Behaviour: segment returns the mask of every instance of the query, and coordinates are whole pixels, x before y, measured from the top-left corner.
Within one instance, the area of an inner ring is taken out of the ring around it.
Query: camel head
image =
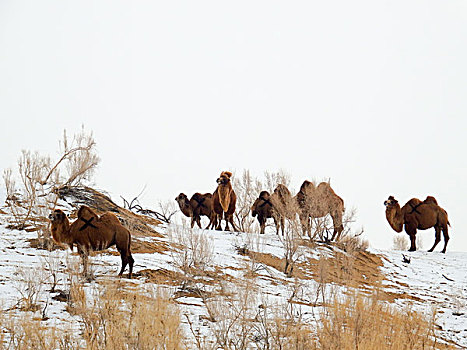
[[[59,243],[68,243],[69,238],[68,236],[68,232],[70,225],[67,215],[63,211],[59,209],[55,209],[49,216],[51,223],[51,228],[52,236],[55,241]]]
[[[229,183],[232,175],[232,173],[227,171],[225,171],[221,173],[219,178],[215,181],[219,184],[217,185],[225,185]]]
[[[61,223],[65,222],[65,218],[67,221],[68,219],[66,215],[63,211],[59,209],[55,209],[49,216],[49,220],[50,219],[52,223]]]
[[[386,207],[386,218],[391,227],[397,232],[401,232],[403,228],[404,220],[399,203],[398,202],[393,196],[389,196],[389,198],[383,203]]]
[[[178,204],[179,204],[180,208],[182,208],[187,205],[189,204],[189,200],[185,193],[180,193],[175,199]]]
[[[265,201],[269,200],[270,196],[269,192],[267,191],[263,191],[259,194],[259,198],[263,200],[264,201]]]
[[[384,205],[385,205],[387,210],[390,209],[394,208],[397,204],[398,206],[398,202],[393,196],[389,196],[388,200],[384,201]]]

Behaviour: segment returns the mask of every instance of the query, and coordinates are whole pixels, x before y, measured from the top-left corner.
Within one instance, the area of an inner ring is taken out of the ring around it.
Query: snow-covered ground
[[[452,341],[460,347],[467,348],[467,275],[464,269],[467,265],[467,253],[450,252],[446,254],[425,252],[403,253],[411,258],[410,263],[404,263],[400,251],[371,250],[382,257],[384,265],[382,270],[386,276],[383,286],[386,291],[401,295],[394,302],[402,308],[410,302],[418,310],[428,313],[435,307],[437,314],[436,323],[440,327],[439,334],[443,339]],[[53,300],[50,291],[51,281],[47,266],[52,263],[59,272],[59,286],[62,290],[67,278],[66,268],[70,261],[78,261],[78,256],[71,254],[69,250],[57,250],[50,252],[29,247],[29,240],[37,237],[37,233],[11,230],[5,228],[5,222],[0,215],[0,304],[4,310],[12,310],[19,303],[22,294],[27,293],[27,281],[38,276],[38,271],[43,271],[43,282],[37,295],[38,301],[43,306],[48,303],[46,312],[47,324],[52,326],[69,325],[79,327],[78,321],[66,312],[64,302]],[[225,278],[225,288],[229,288],[229,279],[240,281],[244,278],[245,267],[252,264],[250,259],[238,253],[237,248],[248,246],[254,250],[282,258],[284,253],[283,245],[275,234],[257,235],[211,231],[202,231],[212,248],[212,259],[205,268],[217,267],[229,278]],[[286,277],[280,270],[258,264],[252,267],[257,273],[256,279],[258,304],[284,305],[293,293],[302,303],[300,311],[304,319],[316,317],[316,309],[311,306],[311,302],[318,285],[313,279],[304,279],[300,281],[302,292],[297,294],[295,279]],[[187,318],[192,322],[195,329],[203,334],[209,334],[209,323],[205,321],[208,313],[201,299],[191,296],[182,296],[177,299],[181,309],[186,334],[190,336]],[[176,263],[177,253],[166,252],[149,254],[134,254],[135,265],[134,273],[147,269],[181,271]],[[115,255],[101,254],[92,258],[95,280],[85,285],[90,292],[100,280],[115,278],[120,266],[120,257]],[[175,237],[180,226],[158,228],[165,238],[143,238],[147,240],[169,241]],[[327,254],[330,248],[323,247],[312,250],[308,249],[304,250],[301,259]],[[145,284],[145,277],[132,279],[133,283]],[[171,293],[176,293],[177,286],[166,286]],[[346,288],[335,285],[331,288],[339,289]],[[213,285],[213,290],[219,286]]]

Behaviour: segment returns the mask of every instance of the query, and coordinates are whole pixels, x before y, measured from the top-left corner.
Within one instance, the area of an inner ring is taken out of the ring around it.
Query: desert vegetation
[[[43,244],[33,245],[19,234],[13,237],[22,242],[18,247],[12,238],[6,250],[20,250],[18,262],[26,255],[31,259],[14,270],[12,277],[16,300],[0,310],[0,343],[6,349],[226,349],[230,350],[265,349],[453,349],[447,339],[439,339],[436,308],[424,313],[408,304],[402,307],[390,303],[400,297],[383,290],[382,258],[367,252],[368,244],[363,237],[363,230],[353,227],[356,211],[345,207],[343,199],[336,194],[327,181],[320,183],[305,181],[297,193],[291,185],[290,175],[282,171],[265,173],[261,179],[248,172],[221,171],[214,193],[186,195],[182,193],[157,211],[142,207],[136,197],[121,208],[109,198],[85,187],[98,163],[93,136],[82,129],[69,143],[66,132],[60,144],[62,155],[56,162],[32,152],[23,152],[17,170],[21,181],[17,187],[13,170],[5,170],[7,227],[13,232],[31,233],[36,231]],[[80,273],[79,256],[52,243],[51,236],[58,242],[77,247],[93,278]],[[108,273],[109,265],[114,265],[119,254],[122,262],[120,276],[128,263],[133,280],[117,278]],[[236,231],[232,233],[202,230],[201,217],[209,219],[208,227]],[[176,217],[170,203],[178,205],[184,216]],[[101,249],[106,251],[88,260],[88,256]],[[137,263],[133,272],[133,256],[137,253]],[[51,227],[46,217],[52,209]],[[34,268],[32,262],[39,254],[40,258]],[[401,241],[394,243],[397,248],[404,246]],[[62,200],[72,194],[73,200]],[[108,248],[115,245],[118,251]]]

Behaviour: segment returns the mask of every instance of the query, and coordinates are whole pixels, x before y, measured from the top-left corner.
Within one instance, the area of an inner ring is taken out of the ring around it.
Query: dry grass
[[[340,300],[336,298],[333,303],[327,306],[321,315],[321,320],[317,330],[317,348],[342,350],[351,349],[380,349],[384,350],[415,349],[450,349],[450,346],[440,344],[435,335],[434,312],[430,317],[426,317],[416,312],[410,308],[400,311],[393,307],[374,298],[366,298],[359,295],[353,295]]]

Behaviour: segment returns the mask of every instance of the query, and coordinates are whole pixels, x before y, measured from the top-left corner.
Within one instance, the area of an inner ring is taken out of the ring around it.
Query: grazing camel
[[[312,182],[305,180],[302,185],[299,192],[295,197],[296,202],[298,206],[298,211],[303,233],[308,234],[311,239],[311,219],[323,217],[329,214],[333,221],[334,230],[331,240],[336,240],[338,241],[343,230],[343,223],[344,203],[343,199],[336,194],[328,183],[324,182],[320,183],[316,188]]]
[[[292,219],[295,217],[297,210],[291,194],[289,190],[286,186],[282,184],[278,184],[270,198],[272,204],[273,210],[273,216],[276,228],[276,232],[278,235],[280,230],[282,231],[282,235],[284,235],[285,222],[285,218]]]
[[[127,264],[129,265],[129,278],[131,278],[133,269],[134,261],[131,252],[131,236],[129,230],[124,227],[113,213],[108,212],[99,217],[97,214],[88,207],[83,205],[79,209],[77,214],[78,218],[70,224],[67,216],[61,209],[55,209],[49,216],[51,223],[51,230],[53,239],[57,242],[69,245],[71,250],[75,244],[82,259],[85,274],[88,273],[87,266],[87,262],[89,251],[96,251],[106,249],[114,245],[120,253],[122,262],[122,267],[119,273],[121,277]]]
[[[219,184],[213,194],[213,208],[216,215],[216,230],[222,230],[221,222],[224,217],[226,224],[225,230],[230,231],[229,222],[232,226],[233,230],[237,230],[234,224],[233,219],[233,215],[235,211],[236,201],[236,195],[232,187],[230,179],[233,173],[224,170],[216,181]]]
[[[441,231],[443,232],[444,240],[444,246],[442,253],[446,253],[446,248],[449,240],[448,227],[449,224],[447,212],[437,204],[436,198],[429,196],[423,202],[416,198],[411,199],[401,208],[398,202],[393,196],[391,196],[383,203],[386,207],[386,218],[391,227],[397,232],[401,232],[404,226],[406,233],[410,236],[411,245],[409,251],[416,251],[416,235],[417,229],[423,230],[435,227],[435,241],[433,247],[427,251],[432,252],[437,245],[441,240]]]
[[[191,228],[193,228],[195,221],[200,228],[202,228],[200,220],[200,216],[207,216],[210,220],[208,226],[207,224],[206,229],[211,226],[211,230],[215,227],[215,223],[216,215],[213,209],[213,205],[212,194],[208,193],[205,194],[195,193],[189,201],[188,198],[184,193],[180,193],[175,199],[177,202],[183,214],[188,217],[191,217]]]
[[[266,220],[273,217],[273,207],[269,197],[271,197],[268,191],[262,191],[259,196],[255,201],[251,208],[252,216],[257,218],[260,225],[260,234],[264,234],[265,230]]]

